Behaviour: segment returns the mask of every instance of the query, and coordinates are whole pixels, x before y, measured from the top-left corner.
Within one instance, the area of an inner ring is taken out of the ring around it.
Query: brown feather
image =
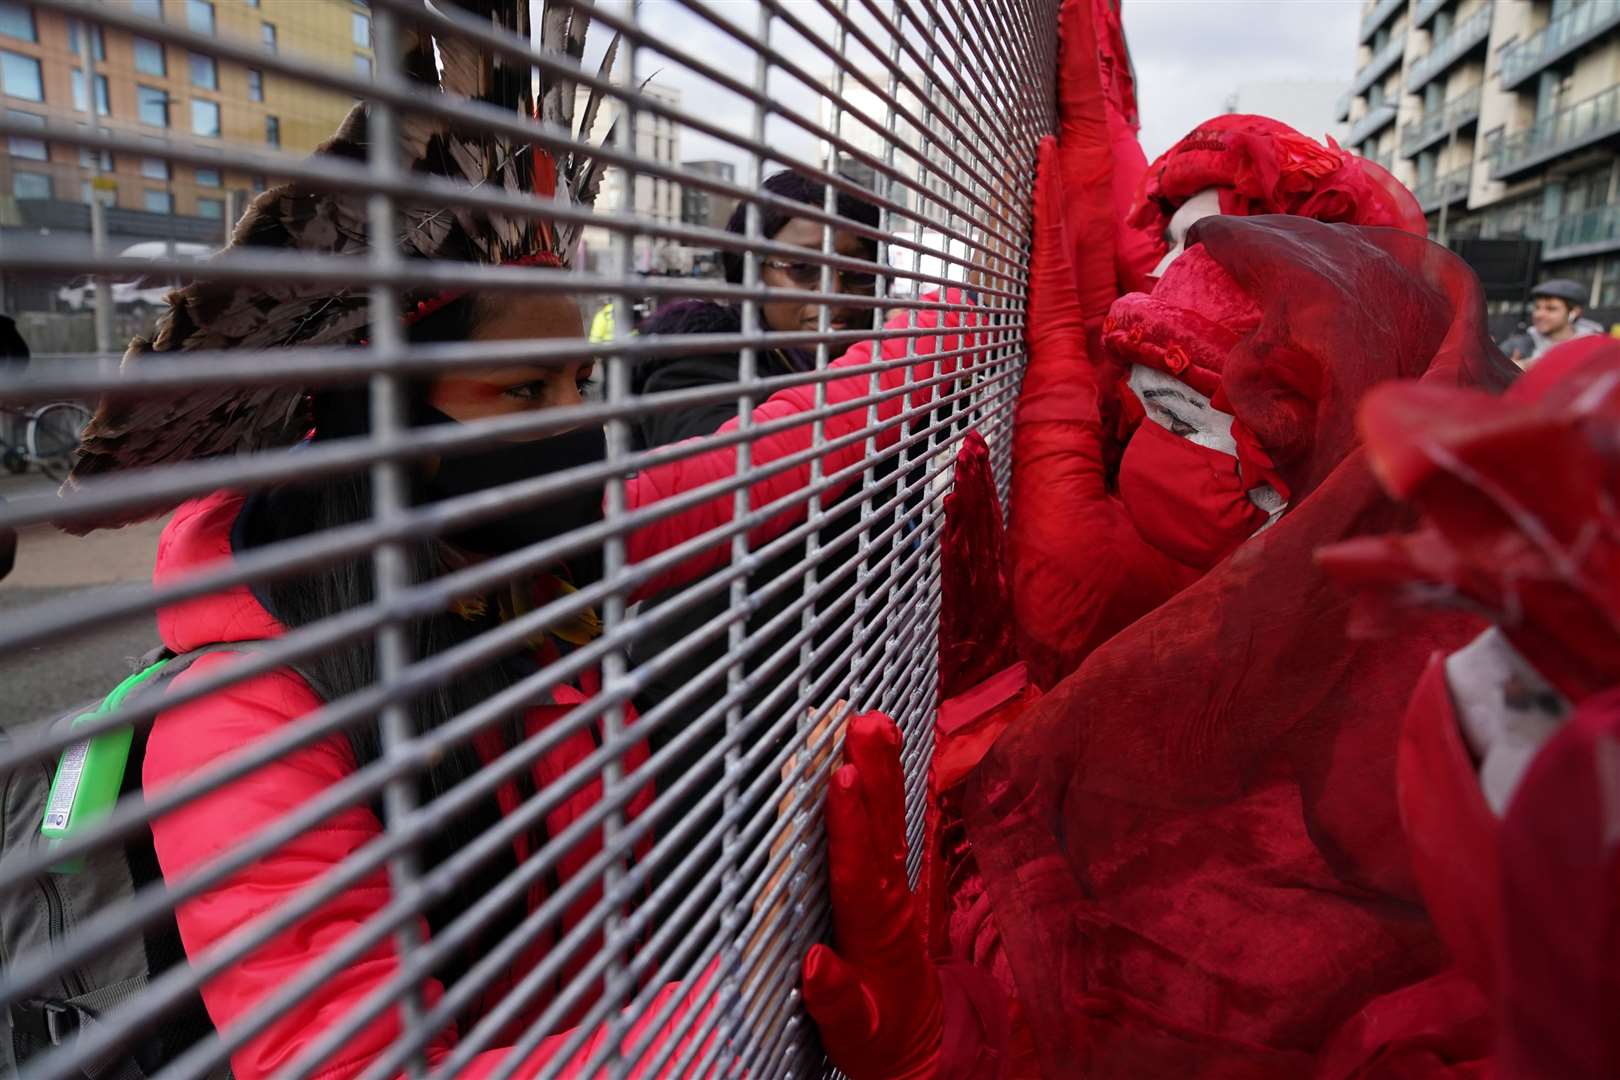
[[[299,386],[210,386],[172,393],[105,396],[85,431],[68,486],[114,472],[259,450],[296,441],[304,435],[306,391]],[[151,339],[136,338],[126,351],[122,364],[131,365],[152,354],[353,344],[367,335],[369,297],[366,288],[332,291],[329,285],[274,282],[245,286],[200,280],[171,294]],[[340,256],[363,256],[370,248],[366,191],[331,193],[292,182],[258,194],[233,230],[227,249],[289,250]],[[398,123],[401,158],[411,172],[440,176],[471,185],[492,185],[511,195],[532,194],[536,148],[498,133],[459,131],[440,117],[407,112]],[[394,240],[407,257],[499,264],[558,243],[554,232],[529,219],[441,205],[402,204],[397,208],[400,229]],[[420,26],[405,26],[400,64],[408,76],[454,97],[487,102],[532,118],[536,113],[530,70],[453,36],[436,38]],[[369,152],[367,108],[358,104],[316,153],[364,163]],[[463,10],[528,40],[528,0],[454,0]],[[561,35],[552,47],[582,57],[588,18],[582,15],[558,23],[548,4],[544,28]],[[572,165],[570,184],[577,199],[582,179],[592,193],[600,175],[584,160]],[[82,530],[121,525],[156,516],[164,507],[84,523]],[[598,103],[594,95],[586,116],[593,121]],[[616,38],[605,62],[610,65],[618,47]],[[571,87],[566,113],[572,119]]]

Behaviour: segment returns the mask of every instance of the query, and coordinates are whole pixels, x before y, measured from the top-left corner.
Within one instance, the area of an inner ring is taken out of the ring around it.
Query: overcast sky
[[[1225,98],[1244,82],[1349,81],[1354,72],[1356,31],[1361,7],[1357,0],[1124,0],[1124,23],[1138,81],[1143,123],[1140,141],[1151,159],[1207,117],[1221,111]]]
[[[1150,159],[1202,120],[1221,111],[1226,98],[1242,83],[1285,81],[1347,81],[1353,73],[1359,0],[1123,0],[1125,26],[1137,75],[1143,122],[1142,143]],[[755,54],[679,0],[643,0],[640,20],[674,48],[685,49],[728,76],[750,85],[755,75]],[[641,53],[639,76],[680,92],[684,109],[732,132],[749,133],[753,114],[749,101],[649,49]],[[824,77],[833,69],[829,55],[777,20],[771,35],[772,46],[816,76]],[[771,99],[816,118],[816,94],[785,72],[771,72]],[[683,160],[717,158],[745,163],[746,152],[689,129],[681,135]],[[817,151],[814,137],[774,116],[766,128],[767,143],[788,153],[812,158]],[[750,0],[708,0],[708,11],[718,19],[756,33],[759,7]],[[821,0],[788,0],[787,7],[825,41],[832,41],[833,24]],[[873,56],[852,40],[844,51],[851,65],[884,81],[884,58]],[[852,18],[886,46],[887,38],[859,0],[849,4]],[[611,35],[600,28],[592,32],[588,59],[600,57]]]

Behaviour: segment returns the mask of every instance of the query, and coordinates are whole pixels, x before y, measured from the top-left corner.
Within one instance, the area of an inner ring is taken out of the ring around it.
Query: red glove
[[[843,748],[848,762],[833,774],[826,805],[831,900],[837,952],[821,943],[810,948],[803,965],[803,997],[833,1064],[851,1080],[915,1080],[954,1077],[992,1080],[1003,1072],[1007,1035],[1006,1006],[992,980],[970,969],[937,969],[928,956],[906,874],[904,791],[898,728],[884,715],[870,712],[852,720]]]
[[[1064,242],[1063,217],[1066,202],[1057,144],[1049,136],[1039,145],[1027,322],[1028,359],[1016,414],[1008,539],[1019,655],[1028,662],[1031,681],[1045,691],[1075,669],[1093,649],[1197,578],[1197,572],[1179,565],[1143,541],[1107,484],[1105,425],[1099,407],[1099,371],[1086,347],[1084,320]]]

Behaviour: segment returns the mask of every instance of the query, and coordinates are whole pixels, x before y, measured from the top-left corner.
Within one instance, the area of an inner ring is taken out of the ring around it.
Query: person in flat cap
[[[1595,321],[1583,317],[1590,296],[1586,286],[1575,280],[1564,278],[1546,279],[1531,290],[1531,326],[1527,332],[1528,350],[1522,344],[1510,349],[1511,358],[1521,367],[1528,367],[1555,345],[1575,338],[1603,333],[1603,327]]]

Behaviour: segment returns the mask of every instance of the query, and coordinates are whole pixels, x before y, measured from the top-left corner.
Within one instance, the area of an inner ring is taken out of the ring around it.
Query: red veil
[[[1416,385],[1383,387],[1370,396],[1360,417],[1372,466],[1388,490],[1423,510],[1426,525],[1414,534],[1353,540],[1320,553],[1323,566],[1346,583],[1359,587],[1368,630],[1390,626],[1392,605],[1464,605],[1490,612],[1500,630],[1574,708],[1540,751],[1499,819],[1487,805],[1446,684],[1442,656],[1435,655],[1406,713],[1397,773],[1401,814],[1424,900],[1460,971],[1483,996],[1444,979],[1408,995],[1409,1015],[1424,994],[1429,1006],[1417,1026],[1426,1042],[1442,1031],[1455,1044],[1494,1015],[1495,1072],[1503,1076],[1609,1077],[1620,1070],[1620,799],[1620,581],[1620,344],[1595,336],[1554,349],[1503,397]],[[1408,1032],[1385,1026],[1373,1044],[1386,1059],[1399,1052]],[[1343,1047],[1348,1059],[1368,1053],[1365,1035]],[[1482,1058],[1493,1040],[1486,1031],[1473,1039]]]
[[[1412,234],[1277,217],[1207,219],[1191,237],[1259,306],[1262,318],[1224,357],[1222,387],[1232,412],[1269,448],[1292,493],[1291,510],[1196,582],[1109,640],[1002,737],[969,781],[966,821],[1045,1076],[1299,1077],[1327,1038],[1369,999],[1442,969],[1446,954],[1421,908],[1401,837],[1393,785],[1397,720],[1430,650],[1460,646],[1481,628],[1477,620],[1454,614],[1425,614],[1397,638],[1350,642],[1345,634],[1350,602],[1314,562],[1316,548],[1343,538],[1406,530],[1416,517],[1381,492],[1365,463],[1352,420],[1360,397],[1381,380],[1402,379],[1500,389],[1508,379],[1508,365],[1486,336],[1478,281],[1456,257]]]

